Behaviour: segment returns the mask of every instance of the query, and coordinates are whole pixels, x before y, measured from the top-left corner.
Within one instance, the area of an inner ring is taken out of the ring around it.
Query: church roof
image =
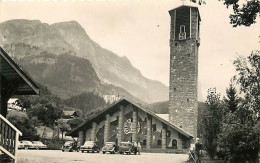
[[[70,136],[74,136],[78,134],[76,133],[84,126],[93,121],[91,120],[99,119],[98,117],[103,115],[101,114],[105,114],[109,111],[108,110],[115,108],[115,106],[116,106],[123,103],[129,103],[140,109],[150,115],[158,119],[164,123],[171,127],[180,133],[189,138],[193,138],[193,136],[189,133],[180,128],[166,120],[157,115],[153,112],[152,111],[141,106],[141,105],[134,102],[124,97],[115,103],[104,109],[98,113],[90,117],[89,117],[80,125],[79,126],[68,133],[66,135]]]

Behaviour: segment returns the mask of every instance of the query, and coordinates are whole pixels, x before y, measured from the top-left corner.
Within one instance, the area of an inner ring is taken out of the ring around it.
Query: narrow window
[[[153,124],[152,127],[152,131],[155,132],[156,130],[156,124]]]
[[[143,145],[146,146],[146,139],[143,140]]]
[[[161,146],[161,142],[162,143],[160,139],[158,140],[157,141],[157,145],[160,146]]]
[[[180,28],[180,33],[184,33],[185,31],[185,25],[181,25]]]

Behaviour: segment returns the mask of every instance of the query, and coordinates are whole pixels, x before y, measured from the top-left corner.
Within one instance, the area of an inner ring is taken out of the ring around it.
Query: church
[[[103,147],[106,142],[116,142],[116,145],[126,141],[133,142],[140,142],[143,150],[150,150],[167,152],[178,149],[188,149],[191,143],[197,135],[197,119],[198,103],[197,94],[198,72],[198,48],[200,44],[199,31],[200,30],[199,26],[201,21],[199,11],[197,7],[183,5],[169,11],[171,19],[170,44],[170,64],[169,109],[169,115],[164,116],[154,113],[148,109],[126,98],[122,98],[100,112],[86,119],[85,122],[67,134],[68,136],[77,137],[78,145],[79,146],[83,145],[85,141],[95,141],[99,147]]]

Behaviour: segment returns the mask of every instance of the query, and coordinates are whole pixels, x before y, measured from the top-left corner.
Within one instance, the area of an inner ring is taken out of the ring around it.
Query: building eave
[[[193,136],[187,132],[173,124],[165,120],[158,116],[153,112],[149,110],[144,108],[138,104],[124,97],[115,103],[111,105],[96,115],[91,118],[87,120],[81,124],[79,126],[68,133],[65,135],[69,136],[73,136],[77,135],[76,132],[81,128],[86,125],[92,120],[96,118],[107,111],[108,110],[113,107],[124,101],[125,101],[131,104],[145,112],[150,115],[160,120],[161,121],[174,129],[188,138],[193,138]]]

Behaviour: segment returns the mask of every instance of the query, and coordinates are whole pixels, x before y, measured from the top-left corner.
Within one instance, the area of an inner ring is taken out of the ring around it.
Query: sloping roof
[[[74,114],[75,112],[77,115],[76,111],[63,111],[64,115],[66,116],[70,116]]]
[[[119,104],[123,102],[126,102],[131,104],[145,112],[158,119],[164,123],[171,127],[180,133],[189,138],[193,138],[193,136],[187,132],[173,124],[157,115],[153,112],[150,110],[146,109],[132,101],[124,97],[115,103],[111,105],[105,109],[101,111],[95,115],[88,118],[81,124],[79,126],[68,133],[66,135],[72,136],[77,134],[74,134],[81,128],[85,125],[89,123],[92,120],[96,118],[107,111],[108,110]]]
[[[179,8],[186,7],[193,8],[197,9],[199,16],[198,14],[199,18],[199,21],[201,21],[201,19],[198,7],[195,5],[181,5],[179,6],[174,8],[168,11],[170,15],[171,13],[171,12]]]
[[[16,83],[18,86],[16,90],[13,95],[34,95],[39,94],[39,88],[31,78],[18,66],[4,50],[0,47],[0,74],[10,83]]]
[[[169,114],[155,114],[158,116],[163,119],[167,121],[169,121]]]

